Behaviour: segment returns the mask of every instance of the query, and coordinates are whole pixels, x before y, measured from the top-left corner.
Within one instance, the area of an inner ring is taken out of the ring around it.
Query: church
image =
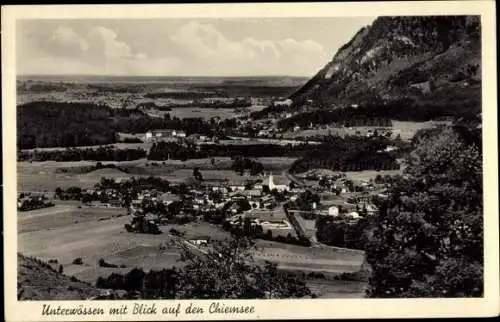
[[[266,179],[265,185],[267,182],[268,187],[271,192],[274,188],[275,189],[280,192],[285,191],[289,191],[290,189],[289,185],[287,184],[277,184],[274,182],[274,178],[272,174],[271,172],[267,181]]]

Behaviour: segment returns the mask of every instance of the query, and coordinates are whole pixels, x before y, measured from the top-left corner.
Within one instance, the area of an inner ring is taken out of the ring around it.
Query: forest
[[[343,138],[339,137],[330,137],[329,140],[320,145],[300,159],[294,162],[290,168],[290,172],[295,173],[300,173],[315,168],[323,168],[338,171],[386,170],[390,170],[399,169],[399,165],[396,161],[396,153],[382,151],[389,145],[391,141],[383,137],[375,137],[370,139],[354,136],[347,136]]]
[[[145,158],[147,154],[146,150],[141,148],[135,149],[120,149],[113,146],[102,146],[104,147],[92,148],[68,148],[63,150],[41,151],[34,150],[32,151],[22,151],[18,152],[18,161],[55,161],[59,162],[76,161],[130,161]]]
[[[151,116],[138,109],[113,109],[107,106],[88,103],[64,103],[39,101],[27,103],[17,107],[17,143],[19,149],[28,149],[50,147],[71,147],[112,144],[118,141],[117,132],[130,133],[144,133],[151,129],[167,129],[184,130],[189,135],[195,133],[212,135],[219,133],[221,128],[214,122],[206,121],[201,118],[188,118],[180,119],[166,114],[163,118]],[[230,122],[224,125],[229,126]]]
[[[226,145],[224,144],[195,146],[194,144],[181,144],[174,142],[159,142],[152,145],[148,158],[150,160],[158,160],[160,161],[170,159],[184,160],[200,158],[219,157],[230,157],[234,158],[241,157],[251,158],[260,157],[275,157],[286,156],[293,157],[301,156],[306,152],[310,150],[311,146],[306,144],[298,145],[259,144],[239,145]]]
[[[336,109],[322,109],[301,113],[279,121],[279,127],[289,129],[297,125],[305,128],[311,124],[330,124],[334,123],[348,127],[353,126],[392,126],[392,120],[422,122],[447,118],[457,119],[461,118],[479,123],[478,115],[481,111],[481,96],[478,88],[469,88],[458,91],[451,88],[440,88],[431,95],[424,96],[417,99],[410,96],[404,98],[392,100],[384,100],[375,96],[360,102],[359,106],[355,107],[350,106]],[[265,114],[263,109],[258,116]]]

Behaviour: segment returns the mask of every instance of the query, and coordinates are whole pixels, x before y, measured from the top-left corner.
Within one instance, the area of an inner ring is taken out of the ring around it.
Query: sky
[[[299,76],[310,77],[331,60],[338,49],[352,38],[360,28],[371,24],[376,17],[340,17],[316,18],[297,18],[171,19],[67,20],[20,20],[16,26],[16,71],[18,75],[102,75],[137,76]]]

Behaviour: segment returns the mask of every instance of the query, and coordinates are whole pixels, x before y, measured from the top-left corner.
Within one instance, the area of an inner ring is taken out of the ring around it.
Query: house
[[[255,184],[253,185],[253,189],[257,190],[261,190],[263,189],[263,185],[260,183]]]
[[[179,132],[178,130],[174,136],[181,138],[187,137],[186,136],[186,132],[181,130],[179,130]]]
[[[370,215],[374,215],[378,214],[379,210],[376,206],[370,203],[366,203],[368,204],[365,204],[364,209],[365,209],[367,214]]]
[[[245,195],[238,191],[234,192],[231,196],[231,200],[235,201],[238,200],[245,200],[248,198]]]
[[[260,130],[257,135],[262,137],[263,136],[267,136],[269,135],[269,131],[267,130]]]
[[[170,193],[166,192],[168,193],[161,194],[158,198],[160,201],[167,205],[170,204],[175,201],[179,201],[180,199],[181,198],[177,195]]]
[[[195,239],[189,240],[190,243],[197,246],[207,246],[208,244],[208,238],[206,239]]]
[[[273,104],[275,106],[286,107],[290,107],[292,105],[293,101],[290,99],[285,99],[287,100],[279,101],[274,101]]]
[[[389,152],[398,150],[398,147],[392,146],[387,146],[384,150],[385,152]]]
[[[260,197],[262,193],[262,191],[258,189],[251,189],[249,190],[245,190],[244,193],[246,196],[251,197]]]
[[[243,185],[238,184],[234,184],[229,186],[231,190],[231,191],[235,192],[233,191],[243,191],[245,190],[245,186]]]
[[[352,212],[350,212],[346,214],[346,216],[351,218],[356,219],[361,218],[361,217],[358,212],[354,211]]]
[[[328,215],[331,216],[335,216],[333,217],[339,216],[339,207],[337,206],[330,206],[328,209]]]
[[[147,131],[145,137],[146,139],[159,138],[175,137],[177,135],[177,131],[176,130],[166,129],[158,129],[154,130]]]

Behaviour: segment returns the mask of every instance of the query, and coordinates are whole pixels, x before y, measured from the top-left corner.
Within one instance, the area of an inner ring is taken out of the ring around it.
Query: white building
[[[358,212],[354,211],[349,213],[345,216],[353,218],[354,219],[360,218],[360,216]]]
[[[177,134],[176,130],[164,129],[159,129],[157,130],[151,130],[147,132],[146,131],[145,138],[147,139],[156,138],[175,137]]]
[[[287,100],[279,101],[274,101],[273,105],[275,106],[279,106],[288,107],[292,105],[293,101],[290,99],[285,99]]]
[[[289,186],[285,184],[276,184],[274,183],[274,179],[272,174],[270,174],[269,177],[268,182],[269,190],[271,190],[271,191],[275,189],[280,192],[289,190]]]
[[[336,217],[337,216],[339,216],[339,208],[336,206],[330,206],[328,209],[328,215]]]
[[[174,136],[178,137],[182,137],[182,138],[186,137],[186,132],[181,130],[179,130],[179,132],[178,130]]]

